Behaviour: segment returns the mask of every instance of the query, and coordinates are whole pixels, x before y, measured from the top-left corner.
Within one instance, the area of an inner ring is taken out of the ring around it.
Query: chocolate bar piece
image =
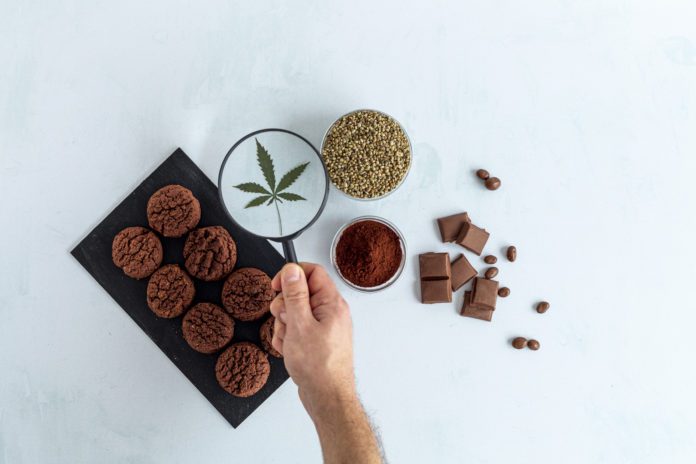
[[[462,226],[456,241],[460,245],[480,256],[489,237],[489,233],[484,229],[482,229],[469,222],[465,222]]]
[[[493,280],[476,277],[474,281],[471,297],[471,305],[484,309],[495,310],[497,299],[497,294],[499,283]]]
[[[457,290],[477,275],[477,271],[463,254],[460,254],[451,264],[451,282],[453,291]]]
[[[421,301],[426,304],[452,302],[452,293],[451,284],[449,279],[444,279],[442,280],[422,280],[420,284],[421,288]]]
[[[470,218],[466,212],[440,218],[437,219],[438,226],[441,236],[442,242],[454,242],[457,238],[463,224],[470,222]]]
[[[491,322],[493,311],[494,310],[486,309],[477,306],[471,305],[471,291],[465,291],[464,298],[464,302],[460,314],[463,316],[474,318]]]
[[[450,258],[448,253],[437,253],[431,252],[419,255],[420,277],[421,280],[439,280],[444,279],[449,280],[451,276],[451,271]]]

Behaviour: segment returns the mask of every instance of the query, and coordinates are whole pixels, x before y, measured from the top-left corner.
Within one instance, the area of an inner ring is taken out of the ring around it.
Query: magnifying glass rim
[[[257,237],[279,242],[283,242],[293,240],[315,223],[323,211],[327,202],[329,190],[329,179],[327,170],[320,153],[308,139],[290,130],[278,128],[265,128],[249,133],[237,141],[230,149],[225,156],[220,168],[218,178],[218,196],[221,204],[229,219],[236,225],[251,235]],[[281,132],[295,136],[305,142],[314,152],[317,157],[325,175],[325,188],[322,202],[320,207],[314,217],[304,227],[289,235],[274,237],[260,235],[249,230],[234,219],[233,215],[229,211],[224,200],[222,192],[222,177],[227,161],[234,150],[242,143],[251,137],[266,132]]]

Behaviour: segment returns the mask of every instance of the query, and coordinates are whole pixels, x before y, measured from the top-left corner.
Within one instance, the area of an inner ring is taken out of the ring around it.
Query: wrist
[[[300,388],[300,397],[302,402],[313,421],[318,424],[330,420],[337,420],[346,416],[348,412],[352,411],[359,402],[354,384],[352,382],[348,383],[327,386],[323,386],[318,388]]]

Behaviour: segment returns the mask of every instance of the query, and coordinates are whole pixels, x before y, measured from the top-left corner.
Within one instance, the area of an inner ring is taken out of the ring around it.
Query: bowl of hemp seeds
[[[331,181],[338,190],[351,198],[359,200],[375,200],[385,197],[394,191],[404,182],[412,163],[412,147],[408,135],[396,119],[383,112],[367,109],[361,109],[343,115],[330,126],[323,139],[321,153]]]

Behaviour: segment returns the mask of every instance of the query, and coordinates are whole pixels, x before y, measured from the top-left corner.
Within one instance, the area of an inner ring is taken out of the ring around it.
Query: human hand
[[[308,412],[315,420],[328,406],[342,399],[352,401],[356,398],[353,365],[352,336],[352,324],[348,305],[342,297],[324,268],[316,264],[303,263],[298,264],[287,264],[272,280],[272,288],[279,293],[271,304],[271,312],[276,317],[272,342],[273,347],[283,354],[285,365],[291,377],[298,386],[300,398]]]

